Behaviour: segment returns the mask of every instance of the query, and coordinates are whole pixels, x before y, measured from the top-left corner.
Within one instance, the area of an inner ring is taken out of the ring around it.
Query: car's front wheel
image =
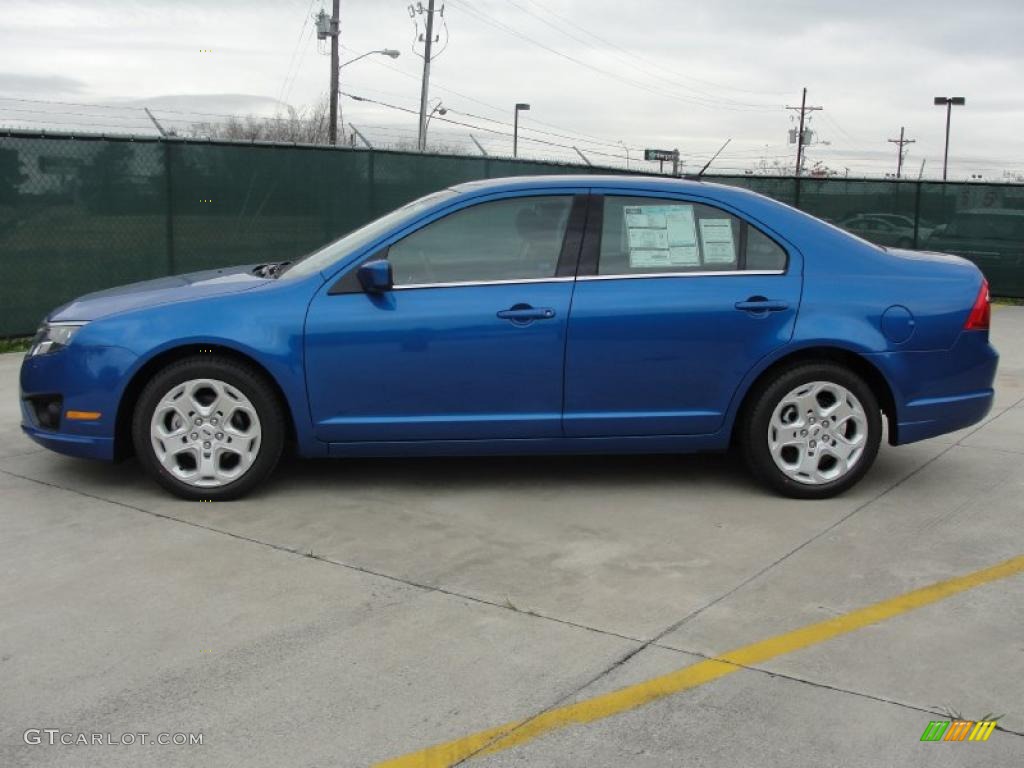
[[[754,475],[784,494],[795,498],[816,499],[833,496],[853,486],[868,471],[878,452],[882,428],[882,419],[877,399],[871,389],[860,376],[838,364],[824,362],[802,364],[763,383],[754,394],[740,426],[742,444],[747,463]]]
[[[174,494],[189,500],[227,500],[243,496],[266,478],[277,464],[284,443],[285,427],[282,406],[273,388],[259,372],[249,366],[224,357],[202,355],[177,361],[162,370],[148,382],[139,397],[133,419],[133,439],[138,459],[151,477]]]

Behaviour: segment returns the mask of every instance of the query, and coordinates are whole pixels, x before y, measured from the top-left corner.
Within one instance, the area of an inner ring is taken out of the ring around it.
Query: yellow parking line
[[[546,733],[574,724],[588,723],[630,710],[673,694],[693,688],[733,673],[745,666],[751,666],[811,646],[941,600],[973,588],[1024,572],[1024,554],[994,566],[930,585],[850,612],[736,649],[722,655],[643,682],[572,704],[549,710],[529,719],[507,723],[377,764],[377,768],[444,768],[472,756],[492,754],[525,743]]]

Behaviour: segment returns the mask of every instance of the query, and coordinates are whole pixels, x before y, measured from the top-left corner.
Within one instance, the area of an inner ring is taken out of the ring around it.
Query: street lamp
[[[426,117],[424,124],[423,137],[423,144],[422,151],[426,152],[427,130],[429,126],[430,119],[436,114],[443,116],[447,113],[447,109],[443,105],[440,99],[438,99],[437,103],[430,111]]]
[[[395,59],[400,56],[400,51],[393,49],[382,49],[367,52],[353,58],[339,65],[339,69],[371,55],[378,54],[390,57],[390,58]]]
[[[960,106],[965,105],[965,97],[934,97],[934,105],[941,106],[946,106],[947,110],[946,121],[945,146],[943,169],[943,181],[947,179],[948,154],[950,129],[951,108],[954,104]]]
[[[626,169],[630,171],[630,148],[623,140],[619,140],[617,143],[623,147],[626,153]]]
[[[339,122],[343,125],[340,115],[341,109],[339,104],[336,109],[338,92],[340,91],[340,69],[366,57],[377,54],[384,55],[396,60],[400,55],[400,51],[393,49],[382,49],[369,51],[340,64],[332,74],[334,92],[331,99],[331,111],[329,129],[329,144],[336,145],[337,126]]]
[[[518,122],[519,118],[518,116],[520,111],[530,111],[530,105],[526,103],[516,103],[514,111],[514,135],[513,158],[517,157],[518,137]]]

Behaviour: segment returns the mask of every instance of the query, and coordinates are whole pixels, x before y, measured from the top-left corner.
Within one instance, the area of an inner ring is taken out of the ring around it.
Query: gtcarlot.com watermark
[[[51,728],[31,728],[24,731],[23,736],[24,743],[30,745],[99,746],[124,746],[147,745],[176,746],[195,746],[203,744],[203,734],[199,732],[152,733],[148,732],[126,732],[117,734],[110,732],[88,732],[68,731]]]

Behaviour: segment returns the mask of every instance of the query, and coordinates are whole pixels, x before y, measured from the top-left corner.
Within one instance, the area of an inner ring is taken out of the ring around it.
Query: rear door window
[[[740,218],[715,207],[691,202],[654,198],[607,196],[604,201],[601,242],[597,275],[629,275],[756,270],[782,271],[786,269],[787,253],[775,241]]]

